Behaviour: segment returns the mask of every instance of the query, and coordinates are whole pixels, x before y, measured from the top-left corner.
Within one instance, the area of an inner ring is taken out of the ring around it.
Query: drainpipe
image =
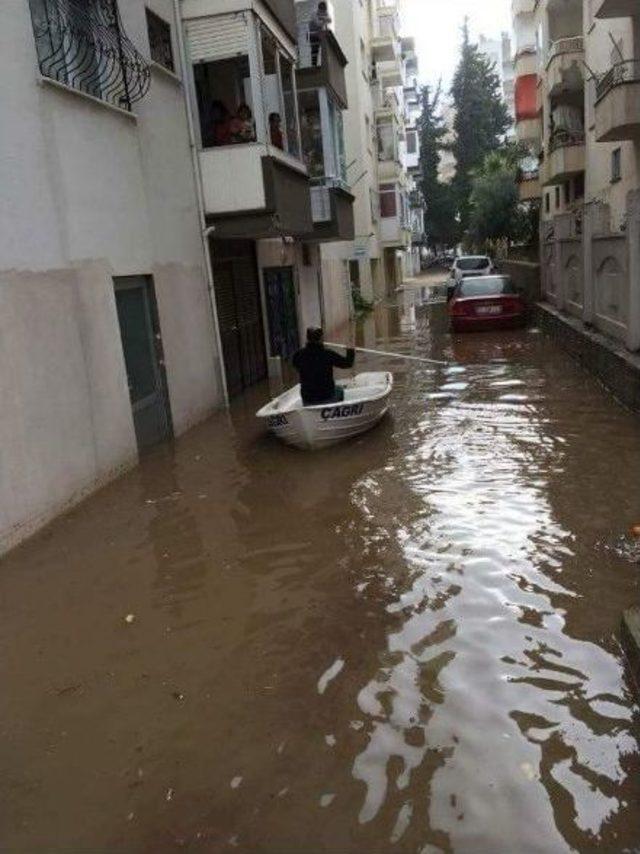
[[[174,16],[176,36],[182,72],[183,91],[186,110],[189,138],[196,191],[201,236],[205,261],[205,268],[210,306],[213,320],[214,332],[220,368],[220,380],[222,388],[225,407],[229,407],[229,399],[224,360],[215,295],[213,271],[209,241],[209,236],[215,231],[215,226],[207,226],[204,201],[204,193],[197,146],[193,113],[189,87],[189,71],[180,8],[180,0],[173,0]]]

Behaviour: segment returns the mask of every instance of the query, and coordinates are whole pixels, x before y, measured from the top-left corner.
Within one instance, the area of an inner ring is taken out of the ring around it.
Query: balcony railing
[[[560,130],[558,130],[551,137],[549,145],[549,151],[552,152],[563,148],[580,145],[584,145],[585,141],[585,136],[584,132]]]
[[[127,110],[147,93],[150,83],[149,65],[124,32],[116,0],[30,0],[33,28],[40,71],[43,76]]]
[[[596,82],[596,100],[600,100],[610,91],[617,86],[629,82],[640,82],[640,60],[629,60],[616,64]]]
[[[521,169],[518,172],[516,180],[519,184],[531,181],[538,181],[540,178],[540,173],[539,169],[531,169],[527,170]]]
[[[563,38],[551,43],[548,50],[548,56],[547,65],[557,56],[570,53],[580,53],[584,51],[584,40],[582,36],[574,36],[576,37]]]

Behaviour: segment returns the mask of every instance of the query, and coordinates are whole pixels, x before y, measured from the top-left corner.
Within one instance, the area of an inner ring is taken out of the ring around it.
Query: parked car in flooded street
[[[451,299],[454,289],[463,279],[473,277],[494,275],[495,269],[492,259],[485,255],[468,255],[454,258],[450,270],[450,277],[447,283],[448,287],[447,299]]]
[[[502,275],[466,278],[456,286],[448,307],[449,316],[452,329],[457,332],[516,327],[525,324],[527,308],[525,300],[517,290],[510,277]]]

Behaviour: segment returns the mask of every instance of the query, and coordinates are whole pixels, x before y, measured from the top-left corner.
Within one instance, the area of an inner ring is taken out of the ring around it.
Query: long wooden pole
[[[430,359],[406,354],[359,347],[348,348],[347,345],[337,343],[325,342],[326,346],[335,347],[340,347],[344,349],[353,349],[357,352],[387,357],[392,358],[396,358],[436,365],[445,366],[450,366],[451,362]]]

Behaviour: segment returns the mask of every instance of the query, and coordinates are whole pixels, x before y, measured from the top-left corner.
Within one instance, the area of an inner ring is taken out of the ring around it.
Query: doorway
[[[288,359],[299,349],[300,343],[295,287],[292,267],[272,267],[263,269],[263,274],[268,317],[270,350],[270,356]]]
[[[236,396],[248,387],[264,379],[268,375],[263,334],[262,314],[254,243],[250,241],[234,240],[230,241],[212,241],[211,248],[215,295],[228,391],[230,397]]]
[[[147,276],[114,277],[115,299],[138,448],[142,451],[171,437],[173,433],[156,300],[152,277]]]

